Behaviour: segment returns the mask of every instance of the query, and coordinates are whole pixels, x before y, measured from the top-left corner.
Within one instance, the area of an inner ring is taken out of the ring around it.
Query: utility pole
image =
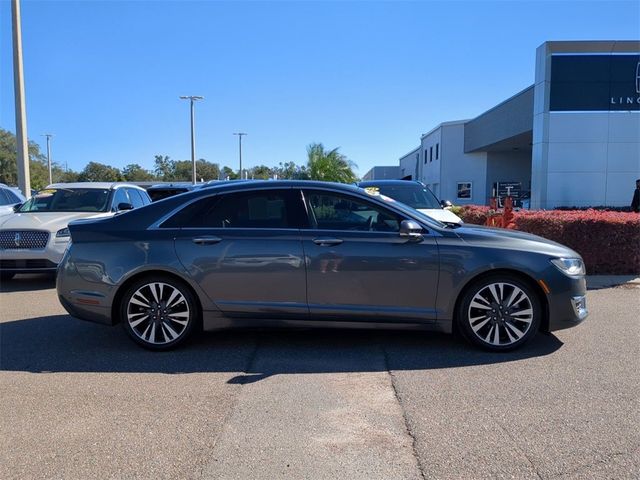
[[[49,180],[49,184],[53,184],[52,177],[52,164],[51,159],[50,140],[52,136],[53,138],[53,134],[48,133],[41,135],[46,137],[47,141],[47,156],[48,166]]]
[[[195,135],[194,124],[195,120],[194,111],[194,102],[199,100],[203,100],[205,98],[201,96],[180,96],[180,99],[184,100],[189,99],[190,101],[191,125],[191,148],[192,170],[192,183],[195,184],[197,183],[196,168],[195,145]]]
[[[237,132],[238,133],[233,133],[233,135],[237,135],[239,139],[239,168],[240,178],[241,180],[243,176],[242,167],[242,137],[246,135],[247,135],[247,133]]]
[[[17,169],[18,185],[23,194],[27,198],[31,197],[28,142],[26,116],[22,54],[21,27],[20,14],[20,0],[12,0],[12,16],[13,50],[14,84],[17,151]]]

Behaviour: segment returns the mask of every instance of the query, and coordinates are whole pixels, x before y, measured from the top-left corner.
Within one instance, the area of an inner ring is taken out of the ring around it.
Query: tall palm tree
[[[310,179],[315,180],[329,181],[345,183],[352,183],[358,179],[352,169],[356,167],[355,163],[349,160],[345,156],[338,152],[339,147],[329,151],[325,150],[322,143],[313,143],[307,146],[308,162],[307,167]]]

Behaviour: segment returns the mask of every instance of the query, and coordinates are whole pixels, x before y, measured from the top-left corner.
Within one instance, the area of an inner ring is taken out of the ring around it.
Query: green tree
[[[79,173],[72,170],[68,170],[66,171],[61,168],[53,171],[53,180],[56,182],[68,183],[73,182],[79,182]]]
[[[170,157],[161,155],[155,155],[154,168],[154,172],[156,176],[159,180],[166,181],[170,181],[174,180],[175,172],[176,162],[170,159]]]
[[[225,179],[234,180],[239,178],[239,177],[238,173],[229,167],[225,165],[222,169],[220,176],[221,179]]]
[[[151,181],[155,180],[154,175],[149,171],[145,169],[138,164],[130,164],[122,169],[122,176],[124,180],[132,182],[139,181],[137,182]]]
[[[322,143],[312,143],[307,148],[308,160],[307,167],[310,179],[314,180],[329,181],[345,183],[352,183],[358,179],[352,169],[357,165],[342,154],[338,152],[339,147],[329,151],[325,150]]]
[[[196,161],[196,177],[197,181],[204,180],[202,181],[217,180],[220,174],[220,169],[218,164],[210,162],[204,159],[200,159]],[[192,181],[192,162],[187,160],[182,161],[174,161],[174,172],[173,179],[177,181]]]
[[[295,164],[295,162],[286,162],[284,163],[280,162],[278,167],[273,168],[273,172],[277,175],[278,179],[301,180],[305,180],[309,179],[309,174],[308,174],[306,166],[300,166]]]
[[[0,183],[4,183],[10,185],[17,185],[18,181],[17,176],[17,141],[15,135],[9,131],[0,128]],[[43,188],[49,184],[48,167],[46,156],[41,152],[38,144],[29,140],[28,144],[31,187],[35,189],[39,189]],[[52,166],[53,180],[58,181],[56,174],[60,169],[56,163]]]
[[[268,179],[272,178],[273,174],[272,170],[270,167],[263,165],[258,165],[260,166],[255,166],[247,170],[247,174],[248,178],[253,179]]]
[[[118,168],[106,165],[96,162],[90,162],[78,176],[78,181],[108,182],[122,181],[122,174]]]

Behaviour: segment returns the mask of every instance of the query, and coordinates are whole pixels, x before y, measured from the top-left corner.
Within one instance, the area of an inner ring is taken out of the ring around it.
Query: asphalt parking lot
[[[424,333],[346,331],[233,331],[209,333],[175,352],[152,353],[135,346],[122,330],[78,321],[68,316],[57,301],[53,282],[49,277],[20,276],[0,287],[0,390],[0,478],[287,478],[366,479],[477,478],[610,479],[640,478],[640,291],[634,284],[589,291],[590,318],[577,328],[537,337],[522,350],[505,354],[484,353],[448,335]]]

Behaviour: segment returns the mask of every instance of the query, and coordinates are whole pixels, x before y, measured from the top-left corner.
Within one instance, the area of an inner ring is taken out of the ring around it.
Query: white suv
[[[15,214],[0,217],[0,280],[9,280],[17,273],[34,273],[55,272],[58,264],[61,260],[70,238],[67,224],[72,220],[110,216],[122,211],[128,210],[150,204],[151,200],[145,190],[135,185],[123,183],[80,182],[52,184],[39,192],[20,207]]]

